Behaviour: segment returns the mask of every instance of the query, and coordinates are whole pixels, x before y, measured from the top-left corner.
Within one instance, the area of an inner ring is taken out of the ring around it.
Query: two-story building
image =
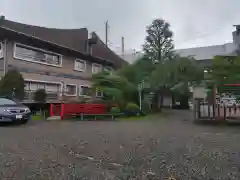
[[[87,28],[77,29],[60,29],[48,28],[24,24],[6,20],[4,16],[0,16],[0,76],[3,76],[9,69],[14,68],[20,72],[25,80],[25,87],[26,93],[25,102],[32,102],[33,98],[33,93],[38,89],[45,89],[48,95],[47,97],[48,101],[58,101],[66,97],[68,99],[80,99],[78,98],[89,96],[89,91],[87,90],[91,87],[91,83],[90,79],[93,74],[104,70],[113,71],[121,67],[126,62],[117,55],[106,46],[95,33],[91,33],[90,39]],[[96,92],[96,96],[101,96],[102,92]]]

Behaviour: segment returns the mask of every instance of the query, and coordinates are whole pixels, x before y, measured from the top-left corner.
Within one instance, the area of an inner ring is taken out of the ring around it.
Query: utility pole
[[[105,43],[108,48],[108,30],[109,26],[108,23],[108,19],[105,24],[105,39],[106,37],[105,42]]]
[[[123,58],[125,54],[124,43],[124,37],[122,37],[121,42],[122,56]]]

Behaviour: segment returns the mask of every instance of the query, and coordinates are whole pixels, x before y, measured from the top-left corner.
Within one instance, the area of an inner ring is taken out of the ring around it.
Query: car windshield
[[[0,105],[13,105],[17,104],[17,103],[11,100],[4,98],[0,98]]]

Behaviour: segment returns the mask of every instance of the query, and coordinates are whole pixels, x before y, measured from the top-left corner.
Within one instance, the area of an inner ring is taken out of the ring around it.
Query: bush
[[[40,103],[45,103],[47,95],[46,91],[44,90],[46,89],[39,89],[35,92],[34,97],[34,101]]]
[[[126,112],[124,112],[126,116],[137,116],[144,115],[144,114],[140,109],[138,105],[134,103],[128,103],[126,106],[125,111]]]
[[[11,71],[10,69],[2,79],[1,78],[0,85],[0,96],[11,97],[14,99],[20,100],[24,99],[25,94],[24,89],[24,80],[22,76],[17,70],[13,69]]]
[[[117,107],[112,107],[111,110],[111,114],[116,114],[121,112],[119,108]]]
[[[126,105],[126,109],[129,110],[139,110],[140,109],[138,105],[134,103],[129,103]]]
[[[105,107],[105,112],[111,112],[112,106],[113,108],[114,102],[111,100],[97,99],[92,99],[88,101],[87,102],[87,103],[96,104],[103,104]]]

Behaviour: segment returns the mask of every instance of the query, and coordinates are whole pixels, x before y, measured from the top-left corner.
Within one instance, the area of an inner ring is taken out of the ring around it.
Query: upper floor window
[[[102,70],[102,65],[94,63],[92,65],[92,73],[100,73]]]
[[[68,96],[76,96],[77,94],[77,85],[73,84],[69,84],[65,85],[65,94]]]
[[[27,61],[43,64],[47,65],[56,66],[60,67],[62,64],[62,56],[58,54],[50,52],[44,50],[21,44],[15,43],[14,54],[14,58]]]
[[[86,61],[77,59],[76,61],[75,59],[74,68],[77,72],[78,71],[85,71],[86,67]]]

